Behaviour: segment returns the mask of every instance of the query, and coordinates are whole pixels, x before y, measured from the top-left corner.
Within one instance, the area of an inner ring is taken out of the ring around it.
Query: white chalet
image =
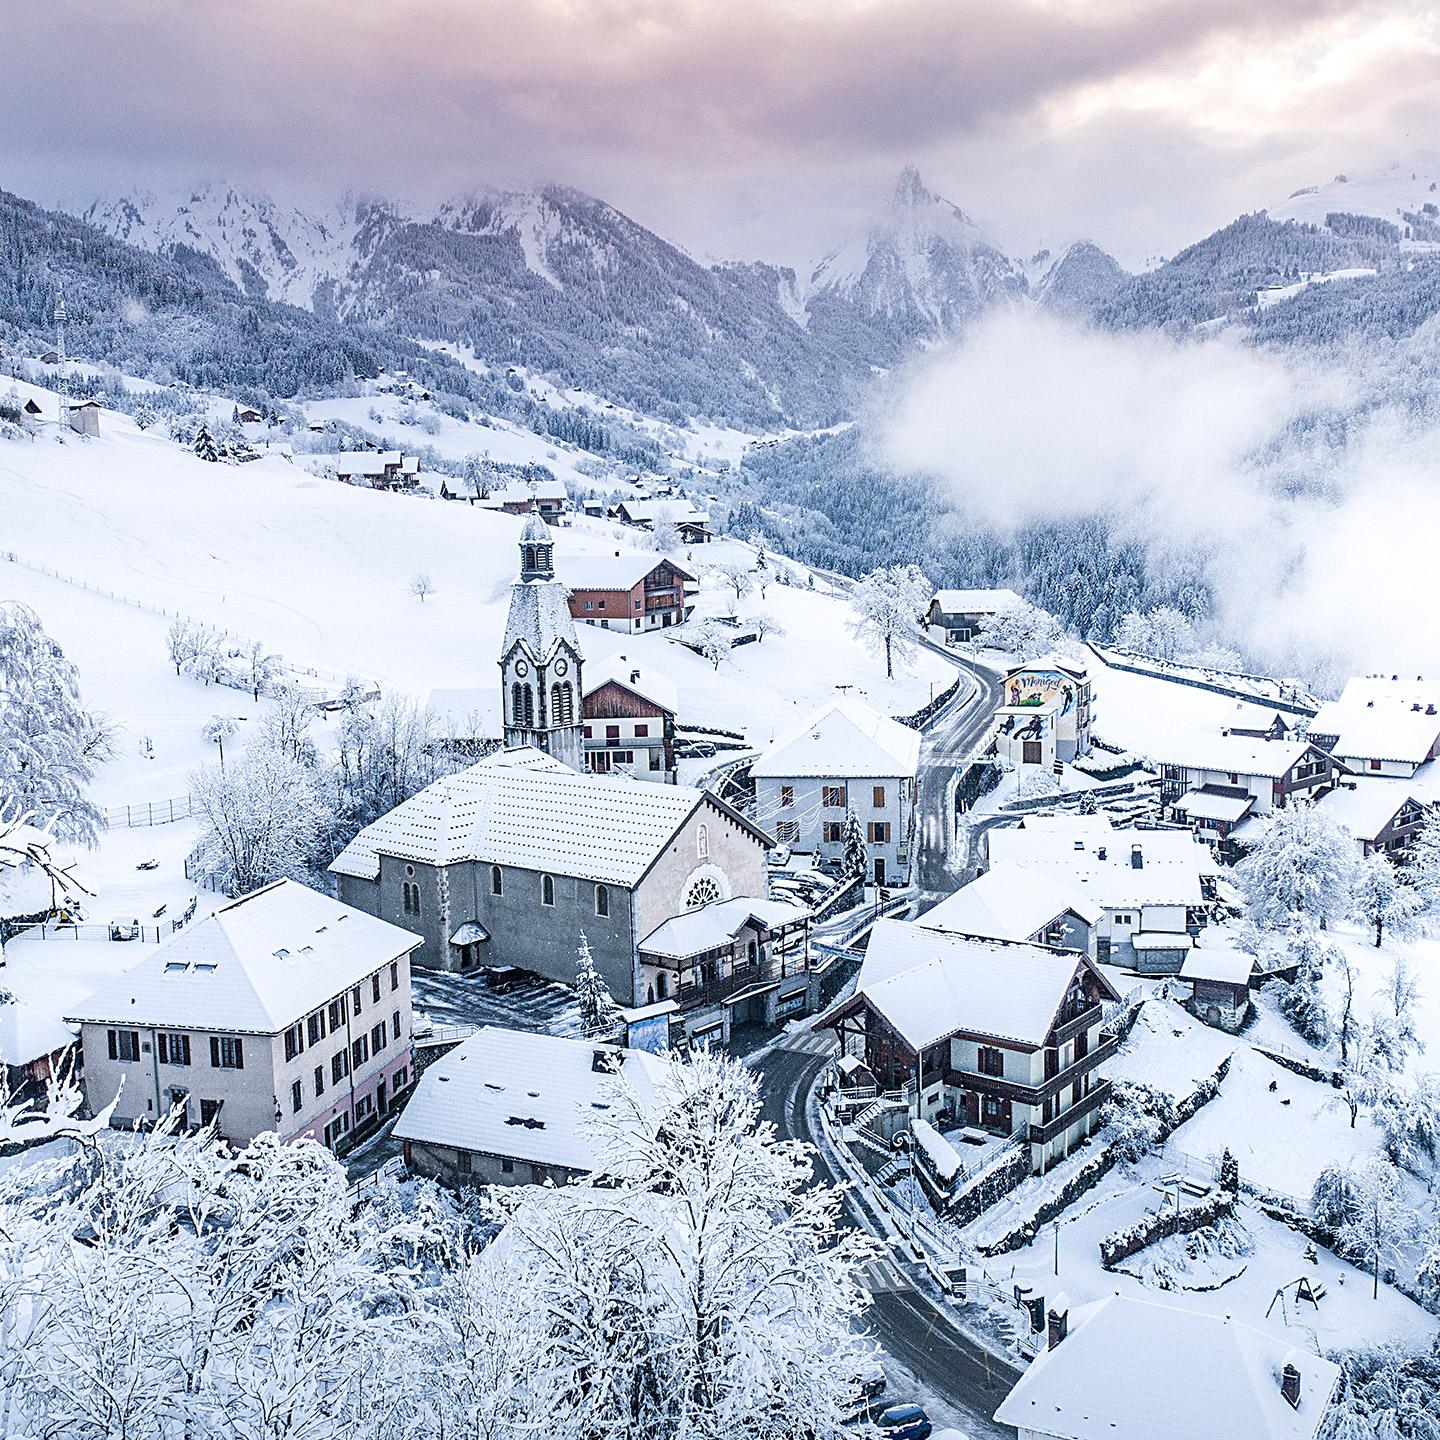
[[[1018,1431],[1019,1440],[1280,1440],[1315,1440],[1341,1372],[1335,1363],[1230,1318],[1114,1294],[1072,1312],[1050,1309],[1048,1345],[1033,1361],[995,1413],[995,1420]]]
[[[1034,943],[1077,950],[1096,958],[1098,932],[1105,912],[1081,887],[1045,870],[1028,868],[1012,862],[1001,862],[919,916],[916,925],[979,938]]]
[[[1190,820],[1206,838],[1223,838],[1241,821],[1255,814],[1264,814],[1299,799],[1315,800],[1346,771],[1330,753],[1308,739],[1266,739],[1232,733],[1181,737],[1169,742],[1157,757],[1162,763],[1163,794],[1178,818]]]
[[[750,767],[757,794],[757,813],[774,825],[777,842],[816,856],[817,860],[838,860],[842,854],[847,812],[853,811],[864,828],[870,877],[878,884],[903,884],[908,879],[912,857],[920,736],[917,731],[884,715],[856,698],[835,699],[774,741]]]
[[[178,1105],[189,1125],[215,1123],[220,1134],[239,1147],[271,1129],[287,1139],[308,1136],[333,1147],[378,1121],[412,1080],[410,956],[420,937],[292,881],[282,880],[229,903],[178,933],[73,1010],[67,1021],[80,1026],[87,1102],[96,1113],[115,1100],[112,1124],[153,1124]]]
[[[1208,887],[1220,868],[1210,848],[1186,830],[1116,829],[1105,816],[1029,816],[1020,829],[996,829],[988,837],[991,864],[1010,862],[1047,873],[1083,895],[1104,912],[1098,928],[1097,951],[1099,959],[1133,967],[1145,973],[1175,973],[1190,947],[1190,932],[1200,927]]]
[[[1354,677],[1348,681],[1339,699],[1323,705],[1310,724],[1310,736],[1353,769],[1364,774],[1412,778],[1420,766],[1440,755],[1440,685],[1427,684],[1422,680],[1405,681],[1395,677]]]
[[[834,1004],[814,1026],[836,1030],[844,1055],[860,1054],[879,1087],[908,1095],[913,1118],[930,1123],[946,1117],[1029,1145],[1032,1167],[1038,1172],[1065,1155],[1094,1130],[1111,1087],[1097,1069],[1118,1047],[1118,1039],[1102,1030],[1103,1002],[1118,1000],[1117,992],[1089,957],[1074,951],[980,939],[929,929],[913,922],[885,919],[875,924],[854,994]]]
[[[1398,854],[1410,846],[1434,812],[1434,807],[1403,780],[1357,778],[1344,780],[1317,802],[1317,809],[1336,821],[1355,839],[1363,857],[1375,853]],[[1248,827],[1242,838],[1249,839]]]
[[[486,1026],[426,1068],[394,1129],[410,1170],[453,1185],[496,1185],[562,1183],[594,1171],[600,1155],[594,1120],[612,1104],[610,1091],[616,1080],[633,1087],[642,1105],[652,1103],[669,1075],[671,1062],[662,1056],[593,1041]]]

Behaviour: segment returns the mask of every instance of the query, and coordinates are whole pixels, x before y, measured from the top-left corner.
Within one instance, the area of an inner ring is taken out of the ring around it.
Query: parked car
[[[782,867],[788,864],[792,853],[791,847],[785,843],[774,847],[768,851],[767,858],[769,865],[776,867]]]
[[[882,1440],[930,1440],[934,1429],[923,1407],[915,1403],[896,1404],[881,1412],[874,1422],[877,1435]]]
[[[853,1381],[851,1396],[846,1406],[846,1415],[857,1420],[872,1418],[887,1386],[887,1380],[883,1370],[877,1365],[856,1376]]]

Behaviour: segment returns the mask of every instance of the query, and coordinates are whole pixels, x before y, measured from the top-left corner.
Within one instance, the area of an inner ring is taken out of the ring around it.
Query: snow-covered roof
[[[513,483],[492,491],[491,498],[501,504],[523,504],[532,500],[541,501],[565,501],[568,493],[562,480],[537,480]]]
[[[1083,660],[1052,652],[1031,661],[1025,662],[1014,667],[1007,672],[1007,678],[1021,674],[1033,672],[1058,671],[1082,680],[1088,676],[1088,669]]]
[[[1311,747],[1309,740],[1273,740],[1234,735],[1197,734],[1171,740],[1159,746],[1159,760],[1189,769],[1276,779],[1285,775],[1296,766]]]
[[[932,602],[944,614],[994,614],[1016,608],[1024,603],[1019,595],[1011,589],[942,589],[937,591]]]
[[[709,513],[698,509],[685,500],[673,497],[657,499],[624,499],[617,504],[616,509],[635,523],[653,522],[658,519],[669,519],[678,524],[694,523],[709,524]]]
[[[640,942],[637,948],[645,953],[680,960],[730,944],[752,919],[767,930],[803,921],[810,913],[807,909],[781,900],[736,897],[729,900],[714,902],[667,919]]]
[[[669,557],[643,554],[569,557],[564,561],[562,578],[571,590],[598,590],[629,591],[639,584]],[[694,576],[673,561],[668,561],[683,577],[694,581]]]
[[[503,734],[503,709],[498,687],[491,686],[482,688],[439,689],[430,692],[427,703],[442,738],[451,739],[458,737],[497,738]]]
[[[548,526],[537,512],[532,511],[527,516],[521,528],[520,543],[543,544],[553,544],[553,537]]]
[[[183,930],[71,1011],[71,1022],[123,1023],[275,1034],[421,943],[421,938],[291,880],[282,880],[227,904]]]
[[[74,1042],[75,1034],[73,1030],[50,1015],[14,997],[0,1004],[0,1066],[22,1066],[66,1048]]]
[[[1052,874],[1004,861],[917,917],[917,925],[972,936],[1018,941],[1028,940],[1066,912],[1072,912],[1088,924],[1096,924],[1103,916],[1103,910],[1075,886]]]
[[[1209,785],[1189,791],[1176,802],[1173,808],[1195,819],[1208,819],[1224,822],[1238,821],[1250,812],[1256,799],[1252,794],[1232,795]]]
[[[501,654],[507,657],[516,642],[523,642],[537,661],[546,661],[562,641],[578,650],[573,620],[570,613],[568,590],[564,583],[555,579],[518,580],[513,584]]]
[[[1227,947],[1197,947],[1190,951],[1179,972],[1179,978],[1186,980],[1208,980],[1236,984],[1247,984],[1255,965],[1255,958],[1250,954]]]
[[[634,1087],[643,1103],[652,1104],[669,1076],[671,1062],[664,1057],[596,1042],[487,1026],[426,1068],[394,1128],[396,1138],[586,1171],[596,1167],[600,1147],[591,1125],[612,1103],[613,1072],[596,1068],[597,1052],[612,1064],[618,1056],[620,1079]]]
[[[1338,736],[1332,750],[1341,759],[1388,760],[1419,765],[1429,758],[1440,737],[1440,713],[1426,713],[1426,705],[1398,699],[1348,700],[1343,698],[1323,705],[1312,721],[1310,729],[1313,734]]]
[[[612,654],[594,661],[587,661],[584,670],[584,696],[588,697],[605,685],[613,682],[639,695],[673,714],[678,710],[678,692],[674,682],[651,666],[632,663],[623,654]]]
[[[1342,690],[1338,704],[1363,708],[1371,704],[1399,706],[1407,710],[1417,705],[1423,710],[1433,705],[1440,711],[1440,684],[1421,676],[1409,677],[1392,674],[1388,676],[1382,674],[1360,677],[1351,677]]]
[[[752,776],[763,778],[914,778],[918,767],[920,733],[884,715],[858,699],[845,697],[832,701],[775,740],[751,767]]]
[[[697,789],[576,772],[536,752],[524,748],[490,757],[430,785],[361,831],[331,864],[332,873],[368,879],[378,879],[381,854],[438,865],[480,861],[630,887],[636,884],[692,813],[705,802],[742,823],[712,797]]]
[[[1140,952],[1155,951],[1187,951],[1191,949],[1194,942],[1187,932],[1146,931],[1133,934],[1130,938],[1131,947]]]
[[[917,1052],[960,1031],[1036,1047],[1042,1045],[1080,967],[1088,968],[1111,998],[1117,998],[1109,984],[1081,954],[1034,945],[1000,942],[929,929],[913,922],[883,919],[873,929],[855,991],[881,1012],[899,1035]]]
[[[1099,828],[1085,823],[1097,817],[1054,817],[1057,822],[1034,827],[1028,819],[1022,829],[992,829],[987,839],[992,864],[1009,861],[1058,876],[1107,910],[1146,905],[1199,905],[1202,901],[1201,876],[1217,873],[1218,864],[1208,846],[1187,830],[1155,830]],[[1134,852],[1138,846],[1141,865],[1134,865]]]
[[[1228,1317],[1115,1295],[1071,1312],[1067,1338],[1037,1356],[995,1413],[996,1421],[1030,1432],[1074,1440],[1214,1440],[1218,1436],[1242,1440],[1314,1440],[1340,1372],[1337,1365]],[[1286,1364],[1294,1365],[1301,1377],[1300,1405],[1292,1407],[1281,1393],[1280,1378]]]
[[[1373,840],[1408,801],[1424,804],[1410,787],[1411,782],[1399,779],[1360,778],[1342,782],[1316,802],[1317,808],[1340,824],[1356,839]]]

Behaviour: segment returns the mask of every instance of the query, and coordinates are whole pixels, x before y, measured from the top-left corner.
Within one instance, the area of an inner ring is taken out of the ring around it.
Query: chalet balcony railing
[[[805,977],[808,972],[802,964],[794,963],[783,966],[778,963],[751,966],[716,979],[695,984],[681,984],[672,991],[672,995],[683,1011],[721,1003],[751,989],[761,989],[780,984],[784,980]]]
[[[1044,1123],[1031,1123],[1028,1130],[1028,1137],[1031,1143],[1044,1144],[1099,1108],[1111,1098],[1111,1083],[1107,1080],[1101,1080],[1077,1103],[1064,1110],[1051,1121]]]
[[[1038,1084],[1024,1083],[999,1077],[947,1068],[943,1077],[947,1086],[984,1095],[989,1095],[1030,1106],[1038,1106],[1059,1093],[1115,1053],[1120,1043],[1117,1036],[1102,1035],[1098,1044],[1086,1055]]]
[[[1097,1003],[1087,1006],[1076,1014],[1058,1024],[1055,1030],[1055,1045],[1063,1045],[1085,1030],[1100,1023],[1102,1006]]]

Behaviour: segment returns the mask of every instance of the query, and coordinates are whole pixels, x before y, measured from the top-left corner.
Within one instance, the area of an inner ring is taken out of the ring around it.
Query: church
[[[552,536],[539,515],[530,515],[520,533],[520,577],[515,583],[499,662],[505,748],[424,789],[360,832],[330,866],[341,900],[423,937],[414,963],[458,971],[513,965],[565,984],[574,983],[580,935],[588,939],[596,965],[617,1001],[626,1006],[657,998],[654,977],[639,959],[647,938],[676,916],[741,897],[766,895],[768,834],[702,789],[590,773],[584,769],[581,656],[563,584],[554,577]],[[692,984],[707,995],[718,976],[695,980],[677,971],[673,994]]]

